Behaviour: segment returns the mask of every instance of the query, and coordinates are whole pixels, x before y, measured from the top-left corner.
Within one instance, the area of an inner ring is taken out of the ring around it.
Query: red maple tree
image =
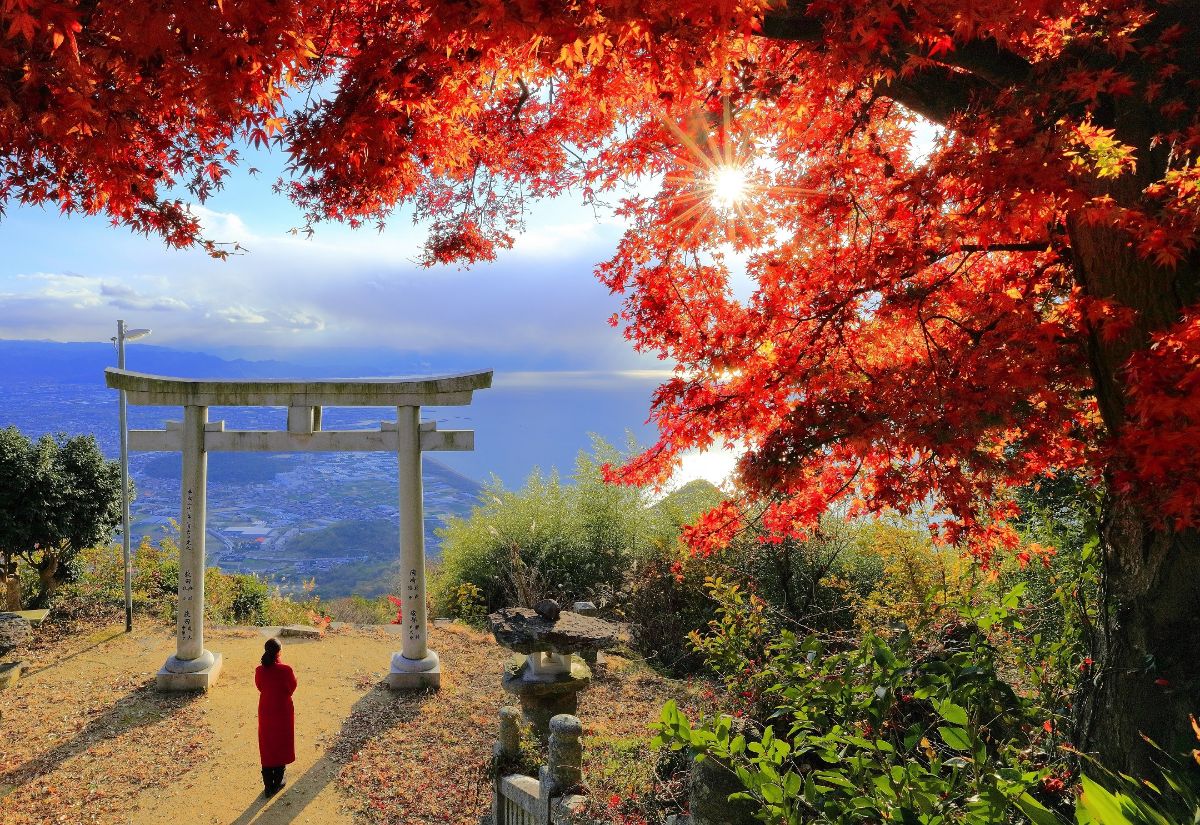
[[[178,244],[209,243],[169,187],[186,184],[200,197],[219,184],[240,139],[277,142],[291,154],[293,176],[280,184],[311,220],[380,221],[401,201],[432,222],[427,262],[489,259],[521,229],[525,199],[575,192],[590,200],[612,199],[630,227],[599,277],[627,299],[617,319],[633,345],[679,365],[653,401],[661,441],[618,473],[628,482],[664,478],[682,450],[726,441],[746,447],[739,474],[746,494],[768,502],[763,525],[780,534],[803,532],[838,499],[865,514],[936,499],[954,518],[937,528],[984,559],[1015,544],[1006,491],[1053,471],[1081,471],[1106,486],[1102,536],[1106,606],[1095,645],[1095,688],[1080,708],[1080,743],[1114,766],[1147,767],[1140,731],[1168,746],[1189,740],[1187,717],[1200,690],[1200,320],[1197,237],[1200,208],[1200,7],[1186,0],[723,0],[534,2],[530,0],[362,0],[241,4],[3,0],[0,16],[0,140],[6,148],[0,198],[100,213]],[[740,528],[739,506],[729,502],[691,531],[699,549]],[[715,173],[745,176],[744,194],[714,205]],[[662,179],[658,196],[623,194],[622,183],[641,175]],[[913,137],[922,119],[939,127],[927,152],[917,153]]]

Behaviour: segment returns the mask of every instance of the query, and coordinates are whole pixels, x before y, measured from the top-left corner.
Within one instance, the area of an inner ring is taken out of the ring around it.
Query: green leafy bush
[[[639,546],[646,542],[651,532],[651,515],[643,489],[604,484],[600,469],[605,463],[621,461],[624,454],[596,437],[592,455],[580,454],[570,483],[563,483],[555,472],[546,477],[535,471],[518,492],[505,490],[497,479],[484,490],[483,501],[467,519],[452,519],[440,530],[444,555],[431,589],[440,613],[448,614],[461,585],[470,584],[477,588],[483,608],[488,612],[510,605],[529,605],[541,598],[552,597],[567,603],[577,600],[605,600],[619,588]]]
[[[254,575],[246,574],[235,574],[232,578],[232,585],[229,611],[235,623],[244,624],[267,624],[270,590],[268,583]]]
[[[442,611],[446,617],[457,619],[476,628],[485,628],[487,623],[487,612],[483,594],[479,587],[471,582],[463,582],[452,592],[447,597]]]
[[[324,603],[324,612],[335,620],[352,624],[366,625],[387,624],[391,623],[395,616],[396,610],[384,597],[369,599],[359,595],[354,595],[347,597],[337,598]]]
[[[23,563],[22,598],[33,606],[48,607],[57,589],[75,578],[80,570],[79,554],[89,548],[107,543],[120,520],[121,483],[118,463],[105,460],[93,435],[45,435],[35,443],[11,426],[0,430],[0,567],[18,559]]]
[[[252,574],[226,573],[214,567],[205,571],[205,614],[208,621],[219,624],[244,624],[263,625],[309,623],[321,613],[320,599],[312,594],[314,582],[304,584],[304,596],[297,598],[284,596],[266,580]],[[176,616],[179,570],[179,549],[172,537],[164,537],[156,543],[145,537],[135,549],[132,558],[132,600],[135,611],[168,622],[174,622]],[[60,603],[121,607],[124,603],[123,560],[120,546],[102,546],[83,549],[78,556],[79,576],[60,591]]]
[[[1039,794],[1052,756],[1040,751],[1042,711],[1016,693],[1000,675],[998,655],[986,636],[992,627],[1020,625],[1016,613],[1020,588],[984,609],[964,609],[963,615],[920,635],[898,628],[888,639],[867,631],[851,646],[773,628],[764,614],[762,599],[716,580],[709,586],[719,600],[718,617],[697,643],[730,692],[743,700],[742,723],[726,714],[692,723],[671,703],[664,708],[654,744],[689,750],[699,758],[715,758],[735,772],[743,789],[737,796],[753,801],[763,822],[871,823],[885,821],[933,823],[1004,822],[1010,815],[1015,800]]]

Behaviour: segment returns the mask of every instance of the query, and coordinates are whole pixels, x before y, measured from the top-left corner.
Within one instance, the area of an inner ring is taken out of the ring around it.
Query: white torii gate
[[[221,451],[299,452],[306,451],[393,451],[398,457],[399,479],[400,557],[404,584],[402,598],[404,615],[402,651],[393,654],[387,684],[395,689],[440,687],[440,663],[436,652],[428,648],[421,462],[422,451],[474,449],[474,431],[437,431],[435,422],[420,422],[421,406],[469,405],[473,391],[491,386],[492,371],[437,377],[334,380],[213,380],[164,377],[110,368],[105,371],[107,387],[125,391],[130,405],[184,406],[183,422],[168,421],[165,430],[130,431],[129,444],[132,451],[182,451],[182,495],[176,650],[156,676],[159,690],[207,689],[219,675],[223,657],[204,648],[204,594],[207,452]],[[226,431],[223,421],[208,422],[208,408],[212,406],[284,406],[288,410],[286,431]],[[379,430],[331,431],[321,429],[322,407],[397,407],[396,422],[383,422]]]

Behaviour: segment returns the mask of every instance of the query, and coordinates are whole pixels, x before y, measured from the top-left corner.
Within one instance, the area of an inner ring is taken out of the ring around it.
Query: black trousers
[[[279,789],[283,784],[284,774],[286,766],[268,767],[263,766],[261,770],[263,782],[265,790],[270,791]]]

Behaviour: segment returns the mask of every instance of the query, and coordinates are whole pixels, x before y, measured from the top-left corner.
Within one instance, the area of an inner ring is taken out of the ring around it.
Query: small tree
[[[13,426],[0,431],[0,551],[6,560],[20,558],[38,571],[40,587],[33,604],[44,607],[58,586],[72,577],[72,562],[80,550],[109,540],[120,519],[120,475],[118,463],[105,460],[93,436],[44,436],[34,443]]]

